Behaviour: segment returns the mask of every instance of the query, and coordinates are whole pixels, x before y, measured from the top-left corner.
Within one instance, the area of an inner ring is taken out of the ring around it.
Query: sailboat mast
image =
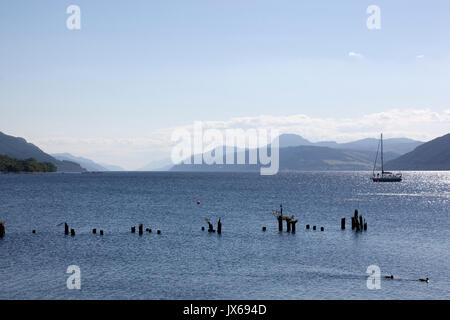
[[[382,175],[384,172],[383,156],[383,135],[381,132],[381,163]]]

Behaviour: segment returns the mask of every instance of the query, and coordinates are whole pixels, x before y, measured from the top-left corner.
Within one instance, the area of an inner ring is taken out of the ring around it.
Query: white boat
[[[383,134],[381,134],[381,138],[378,147],[374,165],[373,172],[372,181],[375,182],[401,182],[402,180],[402,174],[400,173],[394,173],[386,171],[384,171],[383,148]],[[376,165],[378,157],[378,154],[380,150],[380,145],[381,147],[381,172],[379,172],[375,173]]]

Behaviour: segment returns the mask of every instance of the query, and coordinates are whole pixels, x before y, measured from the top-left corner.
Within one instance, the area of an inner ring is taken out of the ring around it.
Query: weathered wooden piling
[[[203,227],[202,225],[201,230],[204,231],[205,229],[204,225]]]
[[[104,235],[104,231],[102,230],[100,230],[100,235]]]
[[[211,222],[208,221],[209,229],[208,227],[208,232],[214,232],[215,231]]]
[[[220,234],[221,234],[222,226],[221,219],[219,218],[217,226],[217,233]]]
[[[266,227],[264,225],[262,228],[262,231],[266,232],[264,231],[266,231]]]
[[[141,222],[139,225],[139,235],[142,235],[143,233],[143,225]]]
[[[296,223],[298,222],[297,218],[296,220],[292,220],[291,223],[291,230],[292,228],[291,232],[294,233],[296,232]]]
[[[71,236],[75,236],[75,230],[73,229],[70,230]]]
[[[69,227],[67,223],[66,222],[64,223],[65,229],[65,235],[68,235],[69,233]]]
[[[310,229],[310,225],[308,223],[306,226],[306,229]]]
[[[136,229],[135,226],[132,226],[131,229],[131,233],[135,233]]]
[[[354,230],[356,226],[355,222],[355,218],[353,217],[351,217],[351,226],[352,230]]]
[[[36,232],[36,230],[33,229],[32,232],[34,235]]]
[[[363,221],[363,217],[361,216],[359,216],[359,222],[360,230],[363,230],[363,224],[364,226]]]
[[[93,234],[96,234],[96,230],[97,231],[95,227],[92,231]]]
[[[281,215],[280,214],[277,218],[278,222],[278,228],[281,233],[283,229],[283,220]]]
[[[367,222],[365,222],[364,225],[364,231],[367,231]]]
[[[291,232],[291,220],[290,218],[286,218],[286,224],[287,228],[286,230],[287,232]]]
[[[5,229],[4,222],[0,222],[0,238],[3,238],[5,235]]]
[[[316,230],[316,226],[314,224],[313,229],[314,230]]]
[[[324,227],[321,227],[320,231],[324,231]]]
[[[157,234],[161,234],[161,230],[157,230]]]
[[[345,217],[341,219],[341,229],[344,230],[345,228]]]

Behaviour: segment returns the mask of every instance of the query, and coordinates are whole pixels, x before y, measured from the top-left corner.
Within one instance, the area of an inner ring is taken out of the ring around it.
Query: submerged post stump
[[[0,238],[4,237],[5,235],[5,229],[4,222],[0,222]]]
[[[316,230],[316,226],[313,226],[313,230]]]
[[[278,228],[281,233],[283,229],[283,220],[281,215],[280,214],[277,218],[278,222]]]
[[[204,225],[203,227],[202,225],[201,230],[204,231],[205,229]]]
[[[136,228],[134,227],[136,226],[132,226],[131,229],[131,233],[135,233]]]
[[[157,234],[161,234],[161,230],[157,230]]]
[[[291,232],[291,219],[286,219],[286,224],[287,228],[286,230],[287,232]]]
[[[36,230],[33,229],[32,232],[34,235],[36,232]]]
[[[100,235],[104,235],[104,231],[102,230],[100,230]]]
[[[142,235],[143,233],[143,224],[141,224],[143,223],[139,224],[139,235]]]
[[[310,229],[310,225],[308,223],[306,226],[306,229]]]
[[[365,222],[364,225],[364,231],[367,231],[367,222]]]
[[[221,219],[219,218],[217,226],[217,233],[220,234],[221,234],[222,226]]]
[[[95,227],[92,231],[93,234],[96,234],[96,229]]]
[[[363,224],[364,226],[363,221],[363,220],[362,216],[359,216],[359,226],[362,231],[363,229]]]
[[[341,229],[344,230],[345,228],[345,218],[342,218],[341,221]]]
[[[65,235],[68,235],[69,233],[69,227],[67,223],[66,222],[64,223],[65,229]]]
[[[324,231],[324,227],[321,227],[320,231]]]
[[[291,223],[292,233],[295,233],[296,231],[296,222],[297,224],[298,220],[292,220]]]
[[[355,220],[355,218],[354,217],[351,217],[351,225],[353,231],[356,227]]]
[[[71,232],[71,236],[75,236],[75,231],[76,230],[72,229],[69,231]]]
[[[266,227],[264,225],[262,228],[262,231],[266,232],[264,231],[266,231]]]

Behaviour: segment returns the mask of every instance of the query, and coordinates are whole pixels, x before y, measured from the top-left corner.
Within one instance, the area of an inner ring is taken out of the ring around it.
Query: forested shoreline
[[[9,157],[4,155],[0,155],[0,173],[34,173],[57,172],[57,167],[53,164],[49,162],[39,162],[35,159],[31,158],[23,160],[18,159]]]

